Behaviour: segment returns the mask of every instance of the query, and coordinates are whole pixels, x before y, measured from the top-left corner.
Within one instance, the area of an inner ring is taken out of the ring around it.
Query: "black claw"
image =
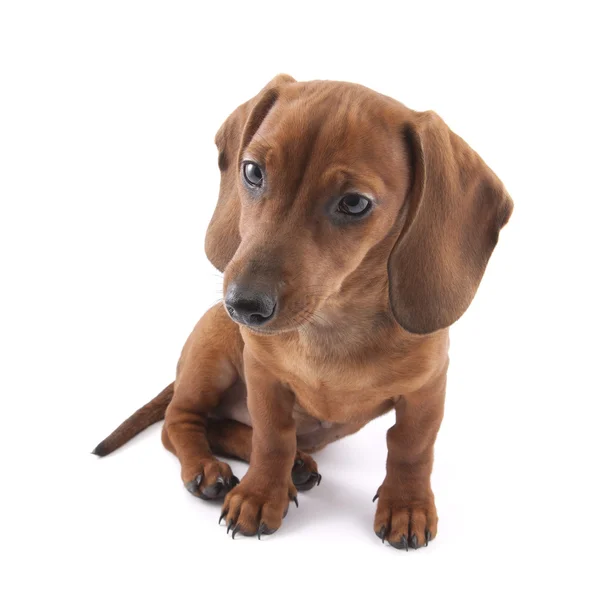
[[[238,523],[233,530],[232,533],[232,539],[234,539],[236,534],[240,531],[241,526]]]
[[[231,518],[227,526],[227,533],[228,535],[230,531],[234,524],[234,522]]]
[[[317,473],[318,477],[317,478],[317,486],[319,486],[321,482],[322,476],[320,473]]]
[[[292,473],[292,480],[295,486],[298,491],[307,491],[313,488],[314,486],[319,484],[321,480],[321,476],[318,472],[314,472],[298,471],[294,470]]]
[[[206,486],[202,490],[198,489],[197,494],[202,499],[211,501],[224,497],[224,495],[240,482],[234,475],[230,478],[225,478],[220,474],[216,479],[214,483]],[[202,481],[202,477],[200,475],[200,481]]]
[[[220,524],[223,518],[227,515],[228,511],[228,509],[227,509],[223,511],[219,518],[218,524]]]
[[[408,552],[408,541],[405,535],[403,535],[399,542],[394,542],[390,541],[390,545],[397,549],[404,549]]]
[[[379,538],[381,538],[383,544],[384,542],[385,544],[386,527],[384,526],[382,526],[380,530],[376,533]]]
[[[298,507],[299,507],[297,496],[294,496],[291,498],[294,502],[297,508]]]
[[[202,482],[203,478],[203,474],[198,474],[194,479],[190,481],[185,483],[185,488],[191,493],[195,495],[199,493],[199,487]]]
[[[427,547],[431,539],[431,533],[428,529],[425,534],[425,546]]]
[[[202,499],[207,500],[213,500],[218,499],[223,496],[227,488],[226,488],[224,480],[220,476],[215,483],[206,487],[201,491],[199,491],[199,495]]]
[[[417,535],[415,534],[414,533],[410,540],[411,546],[413,549],[417,549],[419,548],[418,539]]]
[[[375,502],[379,497],[379,492],[377,492],[374,497],[373,496],[372,502]]]
[[[260,540],[262,534],[263,535],[270,535],[274,533],[275,532],[274,530],[269,528],[265,523],[261,523],[257,532],[258,539]]]

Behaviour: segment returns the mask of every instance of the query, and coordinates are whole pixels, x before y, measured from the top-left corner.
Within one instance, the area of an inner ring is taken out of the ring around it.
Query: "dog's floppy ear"
[[[416,113],[403,129],[412,159],[412,187],[408,197],[406,217],[403,230],[391,253],[388,264],[391,308],[398,323],[409,332],[420,334],[430,333],[449,326],[463,314],[473,299],[491,254],[497,242],[500,229],[507,223],[513,208],[512,201],[499,180],[478,155],[433,112]]]
[[[240,240],[239,231],[240,204],[237,188],[237,180],[240,154],[248,144],[264,119],[277,100],[281,86],[296,81],[290,76],[281,73],[268,83],[257,96],[238,107],[226,120],[216,134],[215,141],[218,151],[218,163],[221,174],[219,197],[216,208],[208,228],[205,240],[205,251],[208,258],[217,269],[223,271],[233,256],[239,245]]]

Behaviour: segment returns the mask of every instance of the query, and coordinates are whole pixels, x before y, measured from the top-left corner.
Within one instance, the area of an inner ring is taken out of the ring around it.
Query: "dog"
[[[196,497],[210,500],[224,498],[221,519],[225,519],[228,533],[260,537],[277,531],[297,493],[320,484],[319,468],[310,454],[343,437],[356,432],[373,419],[394,409],[396,423],[387,433],[386,476],[376,493],[375,534],[398,550],[426,546],[437,534],[438,517],[430,482],[434,444],[443,415],[449,347],[448,329],[470,305],[502,228],[512,215],[513,203],[503,185],[482,159],[433,112],[416,112],[394,100],[357,84],[327,81],[298,82],[282,73],[229,116],[215,136],[221,180],[218,202],[206,234],[205,251],[210,261],[224,274],[224,299],[201,318],[183,347],[174,382],[119,427],[93,451],[103,457],[148,426],[164,418],[162,442],[179,459],[184,486]],[[241,483],[216,455],[237,458],[251,463]]]

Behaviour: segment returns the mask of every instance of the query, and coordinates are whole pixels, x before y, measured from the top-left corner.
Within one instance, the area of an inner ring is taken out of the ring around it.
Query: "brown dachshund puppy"
[[[206,253],[213,264],[224,273],[224,304],[213,307],[200,320],[183,348],[175,382],[123,424],[93,451],[103,457],[152,423],[165,417],[162,441],[180,459],[182,480],[191,493],[206,500],[225,496],[222,516],[233,533],[266,535],[277,530],[298,490],[308,489],[321,481],[315,462],[308,454],[360,429],[371,420],[393,409],[397,420],[387,434],[387,475],[378,489],[374,531],[396,548],[420,548],[436,536],[438,518],[430,483],[434,443],[442,419],[448,363],[448,327],[464,313],[475,294],[500,232],[512,213],[512,202],[500,181],[476,153],[433,112],[415,112],[392,99],[355,84],[325,81],[301,82],[280,74],[252,99],[235,110],[216,134],[221,180],[219,200],[206,237]],[[249,460],[249,470],[239,485],[228,464],[216,459],[215,454]]]

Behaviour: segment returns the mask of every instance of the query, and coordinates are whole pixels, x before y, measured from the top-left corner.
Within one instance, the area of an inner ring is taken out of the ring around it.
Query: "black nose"
[[[225,305],[229,314],[234,321],[250,326],[260,326],[272,319],[275,313],[276,305],[276,297],[264,292],[259,292],[251,288],[247,288],[233,284],[228,288],[225,299]]]

